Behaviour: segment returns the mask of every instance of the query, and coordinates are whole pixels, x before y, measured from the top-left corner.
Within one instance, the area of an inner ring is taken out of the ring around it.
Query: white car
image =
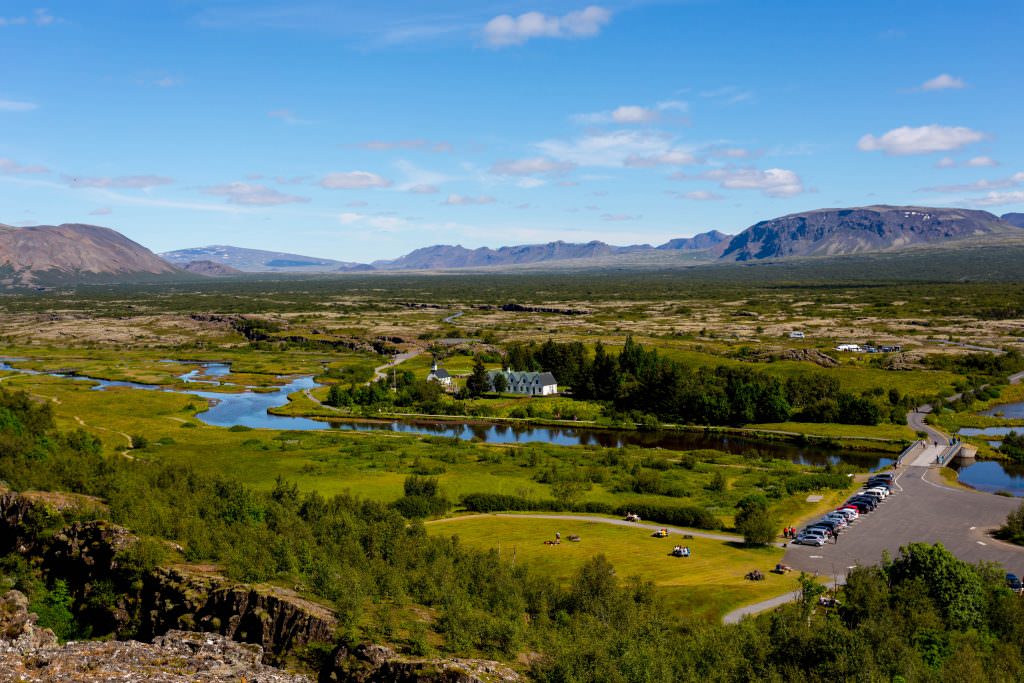
[[[843,515],[849,523],[855,520],[860,516],[856,509],[848,508],[843,508],[835,511],[835,513]]]
[[[824,519],[829,520],[834,520],[840,523],[842,528],[848,525],[850,520],[847,517],[847,516],[837,512],[833,512],[825,515]]]
[[[890,492],[887,488],[883,487],[878,487],[874,488],[867,489],[863,492],[870,494],[879,494],[883,499],[889,496]]]

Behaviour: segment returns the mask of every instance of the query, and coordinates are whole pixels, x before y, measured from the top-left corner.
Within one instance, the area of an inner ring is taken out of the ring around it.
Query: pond
[[[961,482],[979,490],[993,493],[1003,491],[1019,497],[1024,495],[1024,465],[1000,461],[980,461],[954,468],[958,470],[958,477]]]
[[[293,378],[274,391],[264,392],[246,391],[234,393],[182,390],[131,382],[104,380],[69,374],[47,373],[56,376],[97,383],[93,390],[104,390],[110,387],[130,387],[143,390],[161,390],[198,396],[210,401],[210,408],[197,414],[197,419],[212,426],[225,427],[239,426],[284,430],[388,431],[407,434],[436,436],[493,443],[522,443],[535,442],[569,446],[582,446],[659,448],[676,451],[710,449],[759,457],[779,458],[806,465],[821,466],[843,462],[876,471],[892,464],[894,458],[887,454],[845,451],[778,441],[760,441],[720,433],[663,431],[650,432],[568,427],[541,427],[516,424],[496,424],[483,421],[370,421],[338,420],[326,421],[269,414],[268,409],[285,405],[290,394],[319,387],[311,376]],[[178,376],[181,380],[194,383],[218,383],[213,378],[228,375],[231,367],[225,363],[202,363],[203,367]],[[11,370],[27,374],[40,374],[35,371],[17,369],[0,360],[0,370]]]
[[[980,415],[1002,417],[1008,419],[1024,419],[1024,402],[1013,403],[998,405],[979,413]]]

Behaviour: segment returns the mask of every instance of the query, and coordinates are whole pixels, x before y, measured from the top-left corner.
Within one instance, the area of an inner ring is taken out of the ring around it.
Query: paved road
[[[954,346],[970,350],[989,352],[997,354],[1005,353],[1003,349],[982,346],[966,343],[935,339],[927,339],[928,342],[946,346]]]
[[[1014,384],[1021,383],[1024,379],[1024,371],[1011,375],[1009,378],[1009,383]]]
[[[536,514],[524,514],[494,513],[486,514],[466,515],[429,521],[425,524],[436,524],[457,522],[463,520],[490,517],[500,517],[518,519],[540,519],[597,523],[638,528],[653,532],[661,528],[667,528],[670,534],[683,535],[722,541],[743,543],[743,536],[736,535],[697,531],[695,530],[641,522],[631,522],[621,519],[582,515]]]
[[[937,469],[921,466],[906,466],[896,482],[904,489],[893,494],[873,512],[863,516],[840,535],[837,543],[819,547],[790,545],[783,561],[796,569],[844,579],[849,568],[858,564],[867,565],[879,563],[884,550],[896,557],[900,546],[913,542],[941,543],[960,558],[969,562],[994,561],[1019,574],[1024,570],[1024,548],[997,541],[987,535],[988,531],[1001,525],[1008,514],[1020,505],[1020,500],[964,489],[952,488],[942,483]]]
[[[455,319],[464,315],[464,311],[458,311],[449,316],[445,317],[441,322],[448,324],[453,324]]]

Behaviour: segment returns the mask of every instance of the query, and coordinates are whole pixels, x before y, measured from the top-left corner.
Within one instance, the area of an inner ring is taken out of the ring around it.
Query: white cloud
[[[31,17],[25,16],[0,17],[0,27],[11,26],[26,25],[30,23],[40,26],[50,26],[58,20],[46,9],[40,8],[35,10]]]
[[[153,81],[153,85],[162,88],[170,88],[179,86],[183,84],[183,79],[179,77],[169,76],[165,76]]]
[[[274,110],[267,113],[268,117],[278,119],[290,125],[308,125],[312,123],[312,121],[300,118],[291,110],[283,107],[282,109]]]
[[[580,124],[591,124],[614,123],[626,125],[650,123],[659,120],[664,112],[673,112],[680,114],[688,111],[688,106],[686,102],[672,100],[660,102],[652,107],[636,105],[623,105],[609,111],[604,111],[574,115],[571,120]]]
[[[149,189],[158,186],[172,184],[176,182],[171,178],[154,175],[142,175],[111,177],[100,177],[70,176],[66,175],[62,177],[67,186],[78,188],[113,188],[136,189]]]
[[[973,168],[988,167],[994,167],[1000,165],[997,161],[988,156],[978,156],[970,159],[965,162],[965,166]]]
[[[645,123],[653,121],[658,118],[658,112],[641,106],[631,105],[623,105],[612,111],[611,116],[612,120],[617,123]]]
[[[494,203],[496,200],[490,196],[483,196],[475,197],[462,195],[453,193],[449,195],[443,204],[453,206],[462,206],[481,205]]]
[[[496,162],[490,169],[490,174],[505,176],[524,176],[546,174],[563,174],[569,172],[576,166],[572,163],[555,161],[544,157],[533,157],[515,160],[508,160]]]
[[[971,183],[955,184],[927,187],[919,189],[918,192],[957,193],[965,192],[1011,188],[1024,184],[1024,172],[1018,172],[1008,177],[995,179],[982,179]]]
[[[422,139],[403,139],[401,140],[372,140],[355,144],[356,146],[366,150],[375,151],[418,150],[428,151],[437,153],[448,152],[452,151],[452,145],[447,142],[433,142]]]
[[[545,185],[547,181],[533,177],[523,177],[516,182],[516,186],[526,189],[531,189]]]
[[[100,207],[90,212],[89,211],[89,215],[96,216],[102,216],[109,215],[113,213],[113,208],[106,206]]]
[[[402,218],[394,216],[380,215],[374,216],[351,212],[347,212],[339,215],[339,221],[344,225],[363,225],[382,230],[393,230],[407,225],[408,221]]]
[[[407,160],[398,160],[394,165],[400,170],[404,177],[402,182],[396,185],[396,189],[409,192],[423,194],[436,193],[443,183],[449,182],[452,178],[444,174],[424,169]]]
[[[601,219],[608,222],[614,222],[631,221],[640,219],[642,216],[630,214],[614,213],[616,214],[606,213],[601,215]]]
[[[557,140],[549,140],[538,143],[536,147],[549,156],[557,160],[583,166],[614,167],[624,166],[627,159],[650,157],[666,154],[672,150],[671,137],[663,134],[651,132],[623,130],[584,136],[571,141]]]
[[[417,184],[408,188],[408,192],[416,194],[435,194],[439,192],[439,188],[437,185],[429,184]]]
[[[245,206],[273,206],[291,203],[301,203],[308,202],[309,198],[285,194],[264,185],[241,182],[233,182],[231,183],[204,188],[202,191],[207,194],[226,197],[228,202]]]
[[[336,172],[327,174],[320,182],[321,186],[327,189],[366,189],[390,187],[393,182],[374,173],[363,171],[352,171],[350,172]]]
[[[928,91],[950,89],[961,89],[967,86],[961,78],[952,76],[944,73],[926,81],[919,86],[919,90]]]
[[[692,191],[679,194],[678,197],[696,201],[712,201],[725,199],[722,195],[711,191],[699,190],[697,191]]]
[[[763,170],[750,168],[741,169],[713,169],[703,174],[704,178],[718,181],[722,188],[731,189],[751,189],[761,191],[764,195],[774,197],[784,197],[793,196],[804,192],[804,188],[801,178],[792,170],[773,168]]]
[[[22,112],[31,111],[37,109],[38,105],[32,102],[7,100],[0,99],[0,111],[15,112]]]
[[[0,173],[11,174],[39,174],[48,173],[49,169],[41,165],[22,165],[9,158],[0,158]]]
[[[720,100],[728,104],[735,104],[753,99],[753,94],[751,91],[730,85],[710,90],[706,90],[699,93],[701,97]]]
[[[957,164],[955,160],[951,157],[943,157],[943,158],[936,162],[935,167],[943,169],[948,168],[954,168]]]
[[[1024,203],[1024,191],[1015,191],[1011,192],[990,192],[983,197],[971,200],[970,203],[980,206],[993,206],[1000,205]]]
[[[697,163],[697,159],[689,152],[681,149],[673,149],[656,155],[644,156],[632,155],[624,160],[624,165],[628,167],[641,168],[646,168],[667,165],[675,166],[682,165],[688,165]]]
[[[985,139],[987,134],[960,126],[944,126],[933,124],[919,127],[904,126],[891,130],[879,137],[869,134],[864,135],[858,142],[858,147],[863,151],[882,151],[888,155],[911,155],[954,150]]]
[[[495,17],[488,22],[483,29],[486,40],[493,47],[520,45],[534,38],[580,38],[597,36],[611,18],[611,13],[606,9],[596,6],[589,6],[582,10],[568,13],[560,17],[548,15],[538,12],[527,12],[516,17],[506,14]]]

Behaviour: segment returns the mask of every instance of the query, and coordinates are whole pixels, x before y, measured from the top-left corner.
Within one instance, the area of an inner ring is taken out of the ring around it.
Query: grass
[[[790,432],[825,438],[838,439],[884,439],[913,441],[916,437],[914,431],[906,425],[888,424],[881,424],[872,426],[856,425],[847,425],[831,423],[808,423],[786,422],[781,423],[750,424],[745,428],[754,429]]]
[[[778,548],[746,548],[730,542],[700,538],[683,539],[675,534],[663,539],[654,538],[645,529],[616,526],[600,522],[524,519],[505,517],[464,517],[427,523],[430,534],[458,536],[460,542],[470,547],[499,549],[503,558],[529,563],[567,585],[585,561],[597,554],[604,554],[615,568],[619,577],[637,576],[656,584],[668,610],[690,619],[716,621],[735,608],[797,590],[797,581],[793,575],[776,575],[769,572],[782,559],[783,551]],[[675,544],[688,545],[693,553],[690,558],[675,558],[670,553]],[[764,582],[752,582],[743,578],[752,569],[760,569],[767,577]],[[553,539],[557,530],[564,540],[557,546],[543,545],[544,539]],[[566,541],[573,533],[583,539],[578,543]]]

